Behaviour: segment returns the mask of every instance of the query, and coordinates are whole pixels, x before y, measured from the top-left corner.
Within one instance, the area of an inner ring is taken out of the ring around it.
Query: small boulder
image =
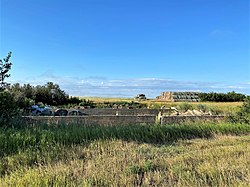
[[[68,115],[68,111],[65,109],[58,109],[54,112],[54,116],[67,116]]]

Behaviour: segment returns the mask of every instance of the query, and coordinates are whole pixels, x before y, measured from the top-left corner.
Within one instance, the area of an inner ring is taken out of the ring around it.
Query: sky
[[[12,83],[18,82],[22,84],[43,85],[47,82],[53,82],[57,84],[69,94],[75,96],[124,97],[132,97],[143,92],[148,98],[154,98],[164,91],[180,91],[223,92],[234,91],[250,95],[250,63],[249,10],[249,0],[129,0],[4,0],[0,0],[0,59],[2,59],[12,50],[12,60],[11,77],[7,80]]]

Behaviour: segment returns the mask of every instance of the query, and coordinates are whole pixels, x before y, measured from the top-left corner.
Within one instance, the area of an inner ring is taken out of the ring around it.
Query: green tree
[[[48,82],[46,85],[42,86],[38,85],[37,87],[36,85],[35,98],[36,103],[39,102],[41,102],[45,104],[54,105],[61,105],[68,104],[69,100],[69,96],[62,90],[60,88],[58,84],[55,84],[51,82]]]
[[[9,70],[11,69],[12,63],[10,62],[11,52],[9,52],[7,56],[7,57],[2,60],[0,60],[0,126],[2,126],[7,125],[10,120],[18,114],[18,108],[13,96],[9,91],[5,91],[6,87],[10,85],[10,84],[5,81],[6,78],[10,77]]]
[[[0,90],[2,90],[3,91],[6,87],[7,85],[8,87],[9,83],[5,82],[5,79],[11,76],[10,75],[10,74],[7,73],[10,71],[12,64],[10,61],[10,59],[12,52],[9,52],[7,56],[7,57],[2,60],[0,58]]]
[[[250,124],[250,96],[247,96],[240,110],[237,114],[237,119],[238,117],[237,121],[244,123],[246,123]]]
[[[14,99],[13,95],[6,91],[1,91],[0,94],[0,126],[2,126],[7,125],[10,120],[18,114],[18,108],[15,100]]]

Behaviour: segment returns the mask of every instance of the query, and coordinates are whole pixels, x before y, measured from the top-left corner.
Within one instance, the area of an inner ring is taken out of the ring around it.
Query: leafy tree
[[[7,85],[8,87],[9,83],[5,82],[5,79],[11,76],[8,73],[11,68],[12,64],[10,61],[10,59],[12,52],[9,52],[7,56],[7,57],[2,60],[0,58],[0,90],[4,90],[6,87]]]
[[[13,95],[6,91],[1,91],[0,94],[0,126],[2,126],[7,125],[10,120],[15,116],[18,114],[18,108],[15,101]]]
[[[12,64],[10,61],[11,53],[10,51],[9,53],[6,58],[5,58],[2,60],[0,60],[0,126],[7,125],[10,120],[15,116],[18,114],[18,108],[12,94],[6,91],[4,91],[8,85],[11,85],[4,80],[10,76],[8,73],[11,68]]]
[[[201,101],[205,101],[220,102],[232,102],[245,101],[243,100],[247,97],[243,94],[237,93],[233,91],[232,92],[224,93],[217,93],[213,92],[207,93],[200,93],[199,96],[201,100]]]
[[[69,96],[62,90],[60,88],[58,84],[55,84],[51,82],[48,82],[46,85],[42,86],[36,86],[35,91],[35,101],[38,102],[43,102],[44,104],[55,105],[62,105],[67,104],[69,100]]]
[[[49,82],[44,85],[41,85],[33,86],[29,84],[20,85],[19,83],[16,83],[10,86],[8,86],[8,91],[11,92],[19,108],[25,109],[26,108],[32,103],[30,102],[41,103],[55,106],[62,105],[69,105],[67,104],[78,105],[83,103],[82,99],[75,97],[71,97],[67,94],[60,88],[58,84],[54,84],[53,82]],[[90,103],[85,103],[88,104],[92,104]]]
[[[248,96],[245,100],[240,110],[237,114],[237,121],[244,123],[246,123],[250,124],[250,96]]]

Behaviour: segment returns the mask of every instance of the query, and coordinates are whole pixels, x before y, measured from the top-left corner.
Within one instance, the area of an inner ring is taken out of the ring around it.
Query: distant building
[[[136,100],[146,100],[147,99],[145,95],[146,94],[139,94],[133,98]]]
[[[199,94],[198,92],[162,92],[161,95],[156,97],[157,100],[165,101],[180,102],[196,102],[200,101]]]

